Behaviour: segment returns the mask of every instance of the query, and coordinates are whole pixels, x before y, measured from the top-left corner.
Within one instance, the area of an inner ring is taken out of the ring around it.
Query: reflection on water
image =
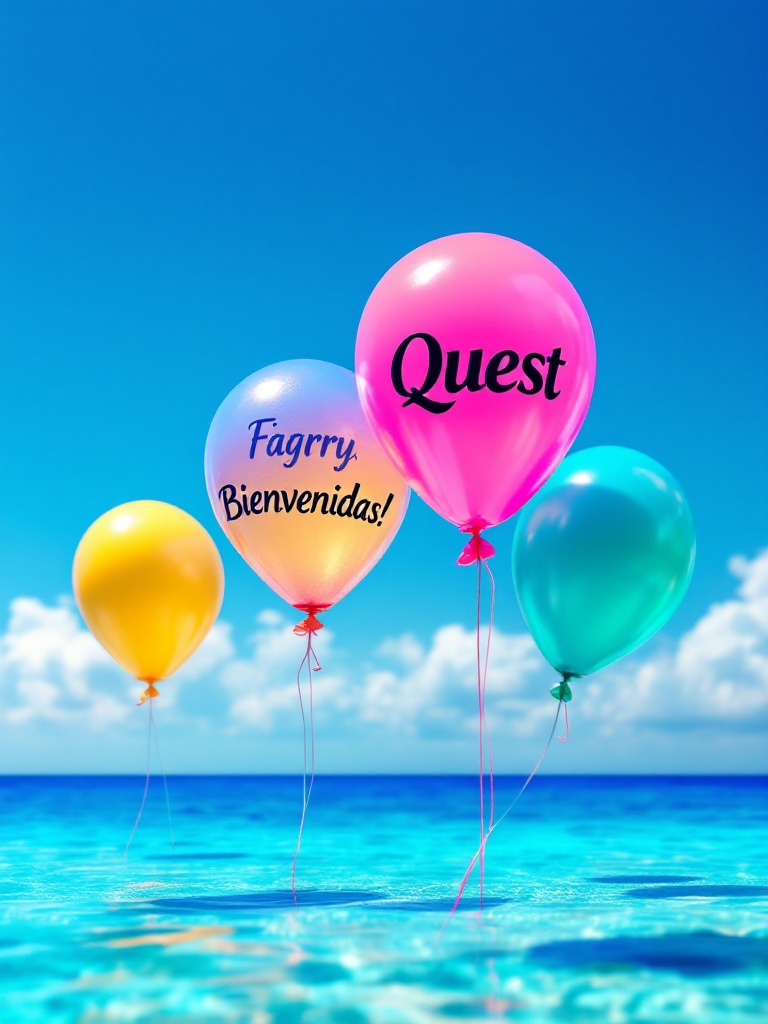
[[[735,1024],[763,1021],[768,1009],[768,948],[764,781],[736,779],[569,779],[566,802],[561,779],[535,779],[525,798],[525,816],[510,817],[488,843],[483,913],[475,884],[441,937],[441,929],[475,842],[476,781],[469,779],[318,779],[299,861],[298,907],[289,888],[301,787],[295,779],[170,779],[177,844],[170,848],[161,786],[155,787],[128,860],[121,855],[141,795],[142,779],[0,779],[0,1021],[4,1024],[112,1024],[116,1022],[275,1024],[428,1024],[439,1021],[624,1022]],[[498,780],[497,800],[515,791],[516,780]]]

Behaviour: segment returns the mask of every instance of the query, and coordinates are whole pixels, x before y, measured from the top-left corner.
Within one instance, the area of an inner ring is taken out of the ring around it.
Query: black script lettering
[[[313,498],[311,512],[315,512],[319,503],[322,499],[322,507],[321,514],[326,515],[328,514],[328,507],[329,495],[325,492],[315,492]]]
[[[248,503],[247,496],[245,493],[247,488],[245,484],[241,484],[241,491],[243,492],[242,503],[242,508],[243,512],[246,516],[250,516],[250,511]]]
[[[275,511],[280,513],[281,509],[279,497],[279,492],[276,490],[269,490],[264,492],[264,511],[269,513],[270,507],[270,502],[273,501],[275,506]]]
[[[355,483],[352,492],[344,496],[339,503],[336,514],[340,516],[352,517],[353,513],[353,507],[357,499],[360,488],[360,483]]]
[[[371,504],[369,499],[362,499],[355,504],[354,513],[354,518],[358,520],[366,521],[370,505]]]
[[[390,506],[391,503],[394,497],[394,493],[390,493],[384,504],[382,511],[381,511],[379,520],[377,524],[379,527],[383,525],[383,519]]]
[[[331,502],[329,512],[332,515],[336,515],[336,505],[339,498],[339,494],[335,493],[331,498]],[[334,489],[337,493],[341,488],[341,485],[335,485]]]
[[[257,515],[262,513],[263,510],[259,507],[262,499],[262,492],[257,490],[251,494],[250,503],[250,508],[251,514]]]
[[[308,491],[304,491],[299,496],[297,503],[297,511],[304,514],[310,510],[306,507],[313,498],[312,492]],[[314,512],[314,506],[312,510]]]
[[[381,503],[373,503],[371,507],[371,511],[369,516],[367,520],[368,523],[373,524],[377,523],[380,509],[381,509]]]
[[[443,355],[439,342],[434,336],[424,333],[417,333],[409,336],[401,342],[394,354],[391,367],[391,378],[393,386],[398,394],[407,399],[403,404],[403,408],[415,404],[432,413],[443,413],[451,409],[455,402],[441,402],[427,397],[426,393],[436,384],[442,371]],[[411,343],[419,339],[426,343],[429,359],[426,375],[420,386],[407,388],[403,379],[403,364],[406,353]]]
[[[560,366],[567,365],[560,357],[561,353],[561,348],[553,348],[552,355],[545,360],[549,364],[545,386],[545,397],[550,400],[555,399],[561,392],[555,390],[555,385],[557,373]]]
[[[284,490],[281,491],[283,502],[284,511],[289,512],[293,509],[294,505],[297,501],[298,493],[297,489],[294,489],[292,498],[289,503],[288,492]]]
[[[227,521],[230,522],[240,518],[243,512],[242,506],[236,496],[237,492],[235,486],[231,484],[226,484],[218,491],[218,496],[224,505]],[[232,512],[233,506],[236,512]]]
[[[445,377],[445,389],[450,393],[457,393],[466,388],[471,392],[476,392],[485,388],[485,383],[480,383],[480,375],[483,353],[482,349],[474,349],[470,351],[466,376],[462,383],[458,383],[458,374],[460,351],[454,350],[447,353]]]
[[[488,389],[495,393],[502,393],[514,389],[519,382],[515,381],[503,384],[498,381],[499,376],[512,372],[516,369],[519,363],[519,357],[517,353],[511,350],[504,350],[491,357],[486,368],[485,378]]]
[[[521,381],[518,387],[520,392],[527,395],[533,395],[538,393],[541,389],[543,385],[543,380],[542,373],[532,363],[539,362],[543,368],[546,361],[542,354],[533,352],[526,355],[523,360],[522,366],[523,372],[530,382],[531,387],[525,387]]]

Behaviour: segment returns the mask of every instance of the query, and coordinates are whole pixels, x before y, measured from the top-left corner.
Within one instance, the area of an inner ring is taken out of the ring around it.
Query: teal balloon
[[[585,676],[619,659],[652,637],[672,617],[688,586],[695,558],[695,533],[690,508],[678,483],[662,465],[640,452],[621,447],[607,446],[588,449],[567,457],[553,475],[521,511],[514,538],[512,559],[514,584],[524,618],[542,654],[565,678]]]

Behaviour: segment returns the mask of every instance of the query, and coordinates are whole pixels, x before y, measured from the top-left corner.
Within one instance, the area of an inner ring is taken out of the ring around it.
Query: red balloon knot
[[[324,628],[324,624],[320,622],[314,613],[310,613],[305,619],[293,627],[293,632],[298,636],[315,635],[320,629]]]
[[[479,529],[475,528],[472,531],[472,536],[463,549],[457,560],[457,565],[469,565],[477,562],[486,560],[494,556],[496,552],[492,544],[482,537]]]

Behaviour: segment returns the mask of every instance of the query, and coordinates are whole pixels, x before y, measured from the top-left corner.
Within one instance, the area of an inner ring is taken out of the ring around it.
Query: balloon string
[[[477,558],[477,601],[476,634],[477,682],[479,727],[479,805],[480,827],[480,873],[479,882],[480,906],[482,910],[484,883],[484,873],[485,861],[484,854],[485,846],[484,842],[485,832],[484,799],[484,733],[485,729],[484,714],[484,691],[481,658],[481,602],[482,560]]]
[[[308,636],[308,654],[307,665],[309,686],[310,730],[311,772],[309,786],[307,792],[306,804],[308,805],[313,787],[315,778],[315,736],[314,721],[313,698],[313,671],[319,671],[321,667],[313,649],[312,642],[313,633],[311,631]],[[316,664],[314,668],[312,666],[312,661],[313,657]],[[299,845],[301,840],[301,831],[300,829],[299,840]]]
[[[568,741],[570,734],[569,722],[568,709],[567,703],[565,703],[564,709],[566,728],[566,734],[564,737],[557,734],[557,740],[564,743]]]
[[[559,700],[550,733],[545,746],[535,766],[506,810],[488,830],[469,864],[461,882],[453,905],[441,929],[440,938],[458,907],[470,876],[478,859],[484,856],[484,848],[491,834],[513,809],[538,771],[549,749],[557,727],[560,711],[563,701]]]
[[[168,785],[161,752],[158,729],[156,720],[154,718],[151,700],[149,710],[151,726],[154,732],[155,742],[155,747],[163,782],[164,791],[168,821],[171,848],[174,848],[174,836],[170,801]]]
[[[138,813],[124,851],[124,856],[127,860],[128,853],[144,809],[147,797],[150,780],[150,761],[152,726],[152,697],[148,698],[149,706],[149,715],[147,729],[146,770],[145,784],[142,798]]]
[[[311,632],[307,631],[307,648],[298,668],[296,679],[302,723],[303,737],[303,744],[302,809],[297,842],[293,858],[291,872],[291,886],[294,903],[298,903],[297,898],[295,880],[297,859],[299,854],[308,798],[307,793],[307,736],[306,719],[301,684],[301,672],[310,655],[311,647]]]
[[[489,576],[491,586],[489,620],[483,677],[483,703],[485,706],[485,695],[494,618],[495,592],[495,579],[486,558],[481,560]],[[494,817],[494,779],[493,754],[490,731],[486,717],[485,722],[485,736],[488,749],[489,771],[489,795],[490,799],[489,822],[489,827],[493,827]]]

